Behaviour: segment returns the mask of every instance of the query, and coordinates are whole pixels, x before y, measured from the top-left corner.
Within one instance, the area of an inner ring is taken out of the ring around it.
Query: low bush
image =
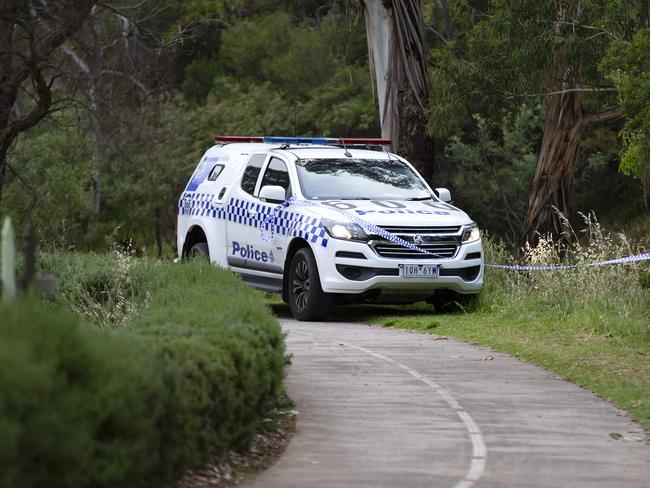
[[[165,404],[167,393],[153,356],[142,345],[125,336],[102,333],[80,323],[79,318],[61,310],[52,310],[32,300],[1,307],[0,345],[0,483],[2,487],[28,487],[138,486],[137,481],[150,476],[156,477],[157,460],[151,455],[159,443],[158,419]]]
[[[112,253],[102,254],[89,253],[89,254],[59,252],[42,254],[39,258],[39,273],[56,276],[59,283],[59,293],[48,297],[51,302],[58,304],[65,304],[93,325],[104,328],[111,328],[123,326],[146,298],[145,284],[152,269],[148,260],[133,258],[129,253],[114,251]]]
[[[246,445],[259,423],[267,414],[280,390],[284,361],[284,347],[280,328],[256,292],[244,286],[234,275],[205,263],[161,264],[128,257],[139,289],[128,295],[130,313],[119,329],[103,330],[84,323],[64,308],[68,304],[83,317],[90,316],[77,299],[106,288],[120,257],[61,255],[46,259],[42,268],[60,272],[62,294],[49,305],[18,301],[1,309],[0,335],[0,487],[167,487],[188,469],[202,465],[227,448]],[[97,325],[102,327],[106,317],[99,313]]]

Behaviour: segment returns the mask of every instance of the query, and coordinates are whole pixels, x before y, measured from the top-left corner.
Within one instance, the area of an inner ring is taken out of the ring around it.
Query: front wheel
[[[311,249],[306,247],[300,249],[294,256],[290,266],[288,280],[288,299],[292,315],[297,319],[303,321],[316,321],[326,318],[330,309],[332,300],[330,295],[323,292],[315,258]]]

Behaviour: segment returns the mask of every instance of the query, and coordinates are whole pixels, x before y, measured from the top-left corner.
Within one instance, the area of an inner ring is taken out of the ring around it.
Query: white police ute
[[[450,298],[478,294],[483,285],[483,249],[477,225],[461,210],[449,204],[450,192],[443,188],[432,189],[406,160],[381,148],[391,142],[380,139],[351,139],[218,136],[215,145],[204,154],[179,200],[177,244],[179,257],[206,256],[211,262],[234,271],[247,283],[262,290],[280,293],[298,320],[317,320],[326,318],[332,304],[362,302],[402,304],[425,300],[438,306],[450,302]]]

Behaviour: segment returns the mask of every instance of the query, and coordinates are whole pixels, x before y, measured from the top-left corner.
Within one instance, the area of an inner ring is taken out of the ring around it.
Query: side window
[[[210,174],[208,178],[209,181],[216,181],[219,176],[223,170],[225,166],[221,164],[216,164],[218,165],[215,165]]]
[[[280,186],[285,189],[287,196],[290,194],[290,182],[288,170],[286,164],[280,159],[273,157],[267,167],[262,180],[260,188],[267,185],[273,185]]]
[[[254,191],[261,168],[266,158],[266,154],[254,154],[249,160],[244,172],[241,182],[241,188],[246,192],[252,195]]]

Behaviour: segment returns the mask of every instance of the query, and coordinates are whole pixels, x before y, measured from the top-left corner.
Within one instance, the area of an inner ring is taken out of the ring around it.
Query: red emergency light
[[[256,136],[220,136],[218,135],[214,137],[215,142],[232,143],[259,143],[263,142],[264,138]]]
[[[391,145],[391,139],[373,138],[342,138],[338,140],[340,140],[340,144],[349,145],[366,145],[387,146]]]

